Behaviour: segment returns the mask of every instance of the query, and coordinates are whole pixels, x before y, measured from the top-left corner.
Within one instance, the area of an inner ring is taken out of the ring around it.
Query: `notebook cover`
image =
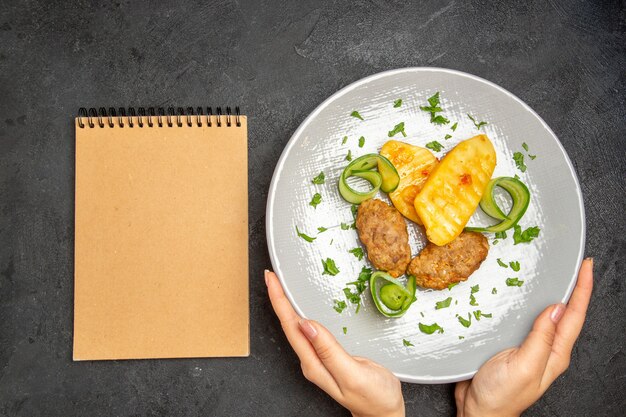
[[[249,356],[247,176],[247,119],[241,116],[241,127],[194,125],[151,127],[108,127],[79,127],[76,119],[75,268],[74,360],[240,356]]]

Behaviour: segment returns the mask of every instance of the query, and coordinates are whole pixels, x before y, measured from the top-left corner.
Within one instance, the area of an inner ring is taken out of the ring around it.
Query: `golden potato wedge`
[[[389,196],[393,204],[400,213],[407,218],[421,225],[422,223],[415,210],[414,205],[414,201],[417,194],[422,188],[431,172],[438,163],[438,159],[427,149],[402,142],[394,140],[390,140],[384,144],[381,149],[380,154],[386,157],[395,167],[400,177],[400,182],[396,190],[390,193]]]
[[[486,135],[481,134],[460,143],[449,152],[434,169],[421,190],[417,195],[414,202],[416,211],[425,226],[428,240],[439,246],[446,245],[457,237],[462,231],[468,221],[475,211],[494,170],[496,163],[496,155],[493,145]]]

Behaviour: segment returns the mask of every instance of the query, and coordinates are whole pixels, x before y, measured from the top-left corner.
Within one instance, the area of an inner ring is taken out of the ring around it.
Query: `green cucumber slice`
[[[486,227],[466,227],[465,230],[470,231],[495,233],[505,231],[515,226],[521,219],[525,213],[530,203],[530,192],[524,183],[517,179],[512,177],[500,177],[491,180],[487,187],[487,192],[483,196],[480,203],[481,207],[485,213],[492,217],[499,218],[493,215],[500,215],[492,208],[497,206],[493,197],[493,187],[498,186],[502,188],[510,194],[513,201],[513,204],[509,212],[499,224]],[[483,208],[483,199],[486,208],[488,207],[489,212]],[[501,209],[498,206],[498,211],[503,214]]]
[[[380,188],[385,192],[390,192],[396,189],[400,180],[399,175],[389,160],[382,156],[377,154],[367,154],[356,159],[346,166],[339,179],[339,189],[340,193],[344,199],[353,204],[358,204],[375,196]],[[368,180],[372,185],[372,190],[365,192],[355,190],[347,184],[347,179],[352,176],[356,176]],[[378,171],[374,171],[373,168],[378,168]]]
[[[399,281],[383,271],[375,271],[370,278],[370,288],[372,295],[373,301],[380,313],[387,317],[399,317],[403,316],[415,300],[416,284],[414,276],[410,276],[407,281],[407,286],[402,285]]]

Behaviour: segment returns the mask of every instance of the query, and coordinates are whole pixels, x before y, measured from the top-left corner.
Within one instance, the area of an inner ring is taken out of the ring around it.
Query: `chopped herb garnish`
[[[325,175],[323,171],[315,177],[313,178],[312,183],[315,184],[324,184],[325,182]]]
[[[310,243],[314,241],[316,239],[315,237],[311,237],[299,231],[298,227],[296,225],[296,231],[298,236],[306,241]]]
[[[513,155],[513,159],[515,162],[516,166],[521,172],[525,172],[527,168],[524,162],[524,157],[522,153],[520,152],[515,152]]]
[[[403,339],[403,345],[406,347],[413,347],[414,345],[409,341],[405,339]]]
[[[333,307],[335,311],[339,312],[337,313],[342,313],[342,312],[347,306],[346,302],[341,300],[336,300],[335,298],[334,303],[335,303]]]
[[[495,287],[493,288],[491,293],[493,294],[497,294],[497,290]]]
[[[474,295],[475,294],[470,294],[470,300],[469,304],[473,306],[478,306],[478,304]]]
[[[509,264],[512,270],[516,272],[518,272],[520,269],[520,263],[517,261],[511,261]]]
[[[362,260],[364,256],[364,253],[362,248],[361,247],[357,247],[355,248],[348,251],[348,252],[354,255],[358,260]]]
[[[442,328],[436,323],[430,324],[432,325],[428,325],[422,324],[420,321],[419,326],[419,328],[422,333],[429,334],[429,335],[435,333],[435,332],[442,333],[444,332],[443,328]]]
[[[361,120],[365,120],[363,118],[358,111],[354,110],[355,111],[352,111],[350,115],[353,117],[357,118]]]
[[[450,283],[448,286],[448,290],[452,290],[451,289],[459,284],[459,282],[453,282],[455,283]]]
[[[498,241],[497,239],[493,241],[493,245],[497,245],[499,243],[499,239]]]
[[[452,299],[452,297],[449,297],[444,300],[436,302],[435,310],[446,308],[450,306]]]
[[[346,144],[348,139],[348,136],[344,136],[342,140],[342,145]]]
[[[535,238],[539,236],[540,230],[537,226],[527,228],[526,230],[522,231],[520,226],[516,225],[514,228],[514,233],[513,237],[515,246],[519,243],[526,243],[530,242]]]
[[[349,150],[347,156],[346,154],[345,160],[350,161],[352,161],[352,157],[351,150]]]
[[[328,230],[327,228],[323,227],[319,227],[317,228],[318,232],[318,233],[322,233]]]
[[[465,337],[460,335],[458,337],[459,340],[463,340]]]
[[[322,200],[322,196],[318,193],[315,193],[309,205],[314,207],[315,209],[319,203],[320,204]]]
[[[439,92],[428,98],[429,106],[420,106],[420,109],[430,113],[431,117],[430,122],[436,124],[445,124],[449,123],[449,120],[443,116],[436,114],[442,112],[442,108],[438,106],[440,101],[439,96]]]
[[[343,327],[342,330],[343,330],[343,334],[346,335],[347,333],[347,327]]]
[[[521,178],[516,174],[515,173],[514,178],[519,180]]]
[[[477,285],[471,287],[471,294],[473,294],[479,292],[480,288],[478,283]]]
[[[479,321],[481,317],[490,318],[492,318],[492,314],[490,313],[482,313],[481,310],[477,310],[472,312],[476,320]]]
[[[498,239],[506,239],[507,236],[506,231],[502,231],[500,232],[496,232],[495,234],[495,238]]]
[[[528,146],[524,141],[522,144],[523,149],[528,152],[529,150]]]
[[[358,205],[352,205],[351,207],[351,211],[354,218],[356,218],[358,210]]]
[[[362,136],[361,136],[358,141],[358,145],[361,149],[364,146],[365,142],[365,138]]]
[[[502,261],[501,260],[500,258],[497,258],[497,262],[500,266],[504,268],[508,268],[508,265]]]
[[[349,230],[350,226],[346,223],[341,223],[340,226],[341,229],[344,230]]]
[[[483,126],[488,124],[488,123],[484,121],[478,122],[469,114],[467,114],[467,115],[474,124],[477,129],[479,129]]]
[[[455,122],[451,127],[451,129],[453,132],[456,131],[458,123],[459,122]]]
[[[333,276],[337,275],[340,271],[336,265],[334,260],[330,258],[325,259],[327,260],[322,260],[323,267],[323,271],[322,275],[329,275]]]
[[[350,288],[344,288],[343,291],[345,295],[347,300],[351,302],[353,304],[359,304],[361,300],[361,298],[360,293],[353,293]]]
[[[471,315],[472,314],[468,313],[468,319],[466,319],[457,314],[456,316],[461,325],[467,328],[471,326]]]
[[[354,285],[355,287],[356,293],[352,293],[348,288],[344,289],[344,292],[349,300],[355,304],[358,304],[356,311],[358,313],[361,305],[360,303],[361,299],[360,297],[367,287],[367,284],[372,274],[372,269],[365,267],[363,267],[358,277],[357,281],[350,282],[345,285]],[[346,290],[348,290],[350,294],[349,296]],[[354,297],[353,300],[349,297]],[[356,297],[358,297],[358,301],[357,301]]]
[[[444,140],[446,140],[452,137],[452,135],[448,134],[446,134],[444,138]]]
[[[424,316],[423,312],[420,312],[421,317],[425,317]]]
[[[388,132],[388,137],[392,137],[399,133],[402,133],[403,137],[406,137],[404,122],[399,122],[401,123],[396,124],[392,130]]]
[[[438,152],[442,150],[443,149],[443,145],[442,145],[437,141],[433,141],[426,144],[426,148],[430,149],[436,152]]]
[[[507,278],[506,281],[506,285],[509,286],[515,286],[520,287],[523,285],[524,281],[517,278]]]
[[[402,99],[397,99],[396,101],[395,99],[393,106],[394,108],[398,108],[401,107],[402,103]]]
[[[534,160],[536,157],[536,155],[532,155],[530,154],[528,155],[531,160]]]

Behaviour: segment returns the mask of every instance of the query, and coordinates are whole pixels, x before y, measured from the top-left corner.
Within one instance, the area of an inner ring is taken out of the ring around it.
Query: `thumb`
[[[466,380],[464,381],[460,381],[456,383],[454,395],[455,397],[455,401],[457,409],[457,417],[464,417],[464,406],[466,394],[472,380]]]
[[[553,345],[556,332],[556,326],[565,311],[565,304],[555,304],[545,309],[537,318],[530,333],[520,347],[517,357],[520,362],[524,367],[535,368],[542,373],[544,371],[552,350]]]
[[[316,322],[304,319],[299,320],[300,329],[311,343],[322,363],[340,385],[348,380],[351,376],[357,363],[343,348],[337,341],[333,335],[323,326]]]

